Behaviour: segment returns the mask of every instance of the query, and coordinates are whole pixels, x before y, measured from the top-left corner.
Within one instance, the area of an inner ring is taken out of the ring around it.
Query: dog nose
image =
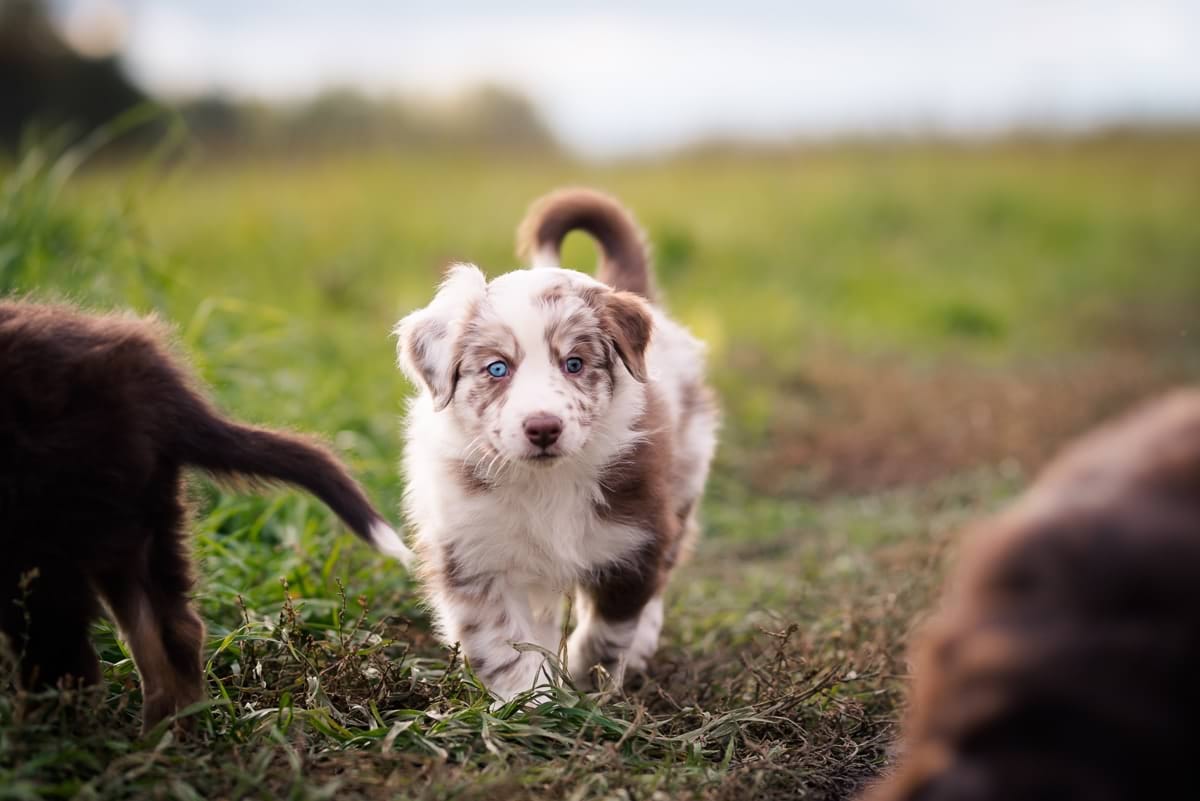
[[[524,424],[524,430],[529,442],[541,448],[546,448],[554,444],[562,433],[562,421],[558,416],[542,414],[529,417]]]

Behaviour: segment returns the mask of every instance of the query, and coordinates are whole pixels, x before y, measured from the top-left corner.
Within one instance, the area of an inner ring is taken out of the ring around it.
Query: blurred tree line
[[[194,137],[209,147],[221,150],[293,150],[365,148],[375,149],[491,149],[553,154],[559,147],[532,104],[519,95],[498,87],[480,87],[444,104],[393,97],[373,99],[351,88],[331,88],[304,102],[285,105],[233,101],[219,96],[206,96],[178,104],[177,109]]]
[[[41,3],[34,0],[0,0],[0,145],[8,149],[15,147],[29,126],[35,124],[52,127],[68,124],[82,131],[93,129],[107,122],[122,112],[147,100],[146,95],[126,77],[116,56],[93,58],[78,54],[65,43],[54,28]]]
[[[0,0],[0,149],[12,154],[32,130],[35,135],[65,129],[78,138],[139,106],[154,105],[162,109],[155,121],[121,137],[110,149],[135,150],[160,140],[170,125],[181,121],[193,140],[207,150],[228,154],[238,151],[284,152],[367,147],[374,149],[491,149],[547,154],[560,149],[535,108],[526,98],[499,87],[481,87],[452,101],[438,103],[395,97],[375,99],[349,88],[326,90],[307,102],[284,105],[237,101],[216,94],[182,101],[152,98],[128,77],[117,54],[92,57],[75,51],[58,32],[42,0]]]

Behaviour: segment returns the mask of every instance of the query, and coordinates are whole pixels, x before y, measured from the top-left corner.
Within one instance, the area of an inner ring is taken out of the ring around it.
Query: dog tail
[[[566,235],[574,230],[584,230],[597,241],[602,251],[597,275],[598,279],[616,289],[634,292],[652,300],[655,294],[647,244],[643,233],[628,210],[611,196],[586,188],[566,188],[549,193],[533,203],[518,229],[518,258],[534,267],[559,266],[561,246]]]
[[[411,567],[415,557],[396,532],[373,507],[361,488],[334,454],[316,439],[239,423],[224,418],[198,395],[190,392],[180,416],[177,441],[181,458],[186,464],[203,469],[219,478],[240,478],[282,482],[303,488],[323,502],[359,537],[381,552]]]

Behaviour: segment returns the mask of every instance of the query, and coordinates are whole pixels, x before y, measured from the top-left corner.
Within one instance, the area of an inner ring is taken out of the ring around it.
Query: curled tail
[[[301,436],[238,423],[224,419],[196,396],[186,407],[180,426],[178,441],[183,462],[222,477],[240,477],[279,481],[303,488],[323,502],[359,537],[380,551],[410,566],[414,556],[395,531],[374,508],[360,487],[336,456],[316,440]]]
[[[598,279],[616,289],[634,292],[652,300],[654,296],[653,280],[650,271],[648,250],[643,233],[628,210],[611,196],[587,188],[567,188],[551,192],[533,203],[518,229],[518,256],[533,267],[558,266],[562,242],[572,230],[584,230],[599,243],[602,253],[597,275]]]

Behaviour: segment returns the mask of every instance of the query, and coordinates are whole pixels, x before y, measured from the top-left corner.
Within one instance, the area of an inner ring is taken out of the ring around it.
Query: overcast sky
[[[972,133],[1034,122],[1077,127],[1135,117],[1200,118],[1200,0],[878,0],[679,2],[388,2],[377,0],[55,0],[67,28],[98,16],[118,17],[127,64],[135,77],[153,91],[180,96],[217,89],[241,96],[296,99],[329,85],[356,85],[370,92],[403,91],[443,96],[485,80],[510,86],[534,99],[559,137],[584,152],[599,156],[650,150],[716,134],[763,137],[885,129],[945,129]]]

